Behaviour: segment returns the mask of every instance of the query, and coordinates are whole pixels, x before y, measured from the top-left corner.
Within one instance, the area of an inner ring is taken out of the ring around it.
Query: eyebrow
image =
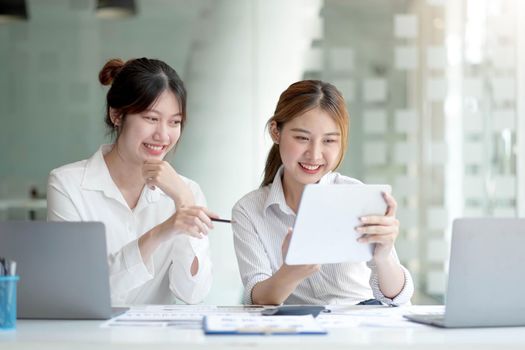
[[[160,115],[162,114],[158,111],[154,109],[147,109],[143,112],[152,112],[156,114]],[[182,113],[180,112],[177,113],[170,116],[171,117],[182,116]]]
[[[293,128],[289,130],[291,131],[300,132],[308,134],[311,134],[311,132],[305,129],[299,128]],[[328,136],[339,136],[341,135],[340,132],[330,132],[323,135]]]

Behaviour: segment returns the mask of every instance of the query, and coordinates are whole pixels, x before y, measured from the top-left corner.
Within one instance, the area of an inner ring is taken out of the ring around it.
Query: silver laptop
[[[104,224],[95,222],[54,222],[28,221],[22,222],[9,221],[0,223],[0,256],[17,261],[17,273],[20,277],[17,287],[18,309],[18,318],[63,319],[107,319],[125,310],[111,308],[109,280]]]
[[[411,321],[449,328],[472,327],[525,326],[525,274],[525,219],[477,218],[475,219],[456,219],[453,225],[449,275],[444,314],[438,315],[404,315]]]

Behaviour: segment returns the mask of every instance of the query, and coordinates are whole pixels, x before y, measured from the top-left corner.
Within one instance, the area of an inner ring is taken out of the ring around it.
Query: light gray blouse
[[[243,303],[252,305],[251,293],[254,286],[272,276],[283,264],[281,249],[288,227],[293,227],[296,215],[286,203],[282,186],[282,177],[283,167],[281,166],[274,179],[273,183],[249,193],[239,200],[234,207],[232,213],[235,249],[242,281],[244,285]],[[375,298],[389,305],[400,305],[409,303],[414,291],[414,285],[409,271],[403,267],[405,278],[405,283],[401,292],[393,299],[388,298],[383,295],[379,287],[377,271],[374,262],[328,264],[322,265],[320,270],[301,282],[290,296],[285,300],[284,304],[354,304],[367,299]],[[362,183],[355,179],[332,172],[325,175],[319,182],[325,184],[357,184]],[[394,249],[392,253],[395,259],[399,261]]]

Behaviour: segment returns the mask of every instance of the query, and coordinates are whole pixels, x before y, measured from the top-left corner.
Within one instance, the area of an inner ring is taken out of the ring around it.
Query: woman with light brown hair
[[[399,305],[409,303],[414,289],[410,272],[400,264],[395,251],[394,243],[399,231],[399,222],[395,216],[397,204],[391,195],[384,193],[387,210],[385,216],[369,216],[361,218],[362,224],[357,230],[363,234],[358,242],[375,244],[373,259],[365,263],[344,263],[320,265],[288,265],[284,263],[300,199],[305,185],[317,183],[328,184],[360,184],[358,180],[333,172],[343,160],[347,145],[349,118],[345,102],[341,94],[333,85],[317,80],[305,80],[293,84],[281,94],[274,114],[267,123],[270,135],[274,143],[267,158],[263,182],[260,188],[246,195],[236,203],[232,212],[235,249],[244,288],[244,304],[353,304],[374,298],[388,305]]]

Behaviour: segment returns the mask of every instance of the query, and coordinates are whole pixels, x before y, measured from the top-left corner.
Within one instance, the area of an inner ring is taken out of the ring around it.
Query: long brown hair
[[[303,80],[290,85],[281,95],[277,104],[274,114],[267,122],[267,128],[273,122],[275,122],[279,131],[288,122],[312,109],[320,108],[331,116],[339,127],[341,135],[341,152],[335,168],[339,166],[343,159],[346,151],[349,125],[349,115],[342,94],[331,84],[317,80]],[[265,186],[273,182],[274,177],[282,163],[278,144],[274,143],[269,152],[266,162],[264,173],[264,178],[262,182],[261,187]]]

